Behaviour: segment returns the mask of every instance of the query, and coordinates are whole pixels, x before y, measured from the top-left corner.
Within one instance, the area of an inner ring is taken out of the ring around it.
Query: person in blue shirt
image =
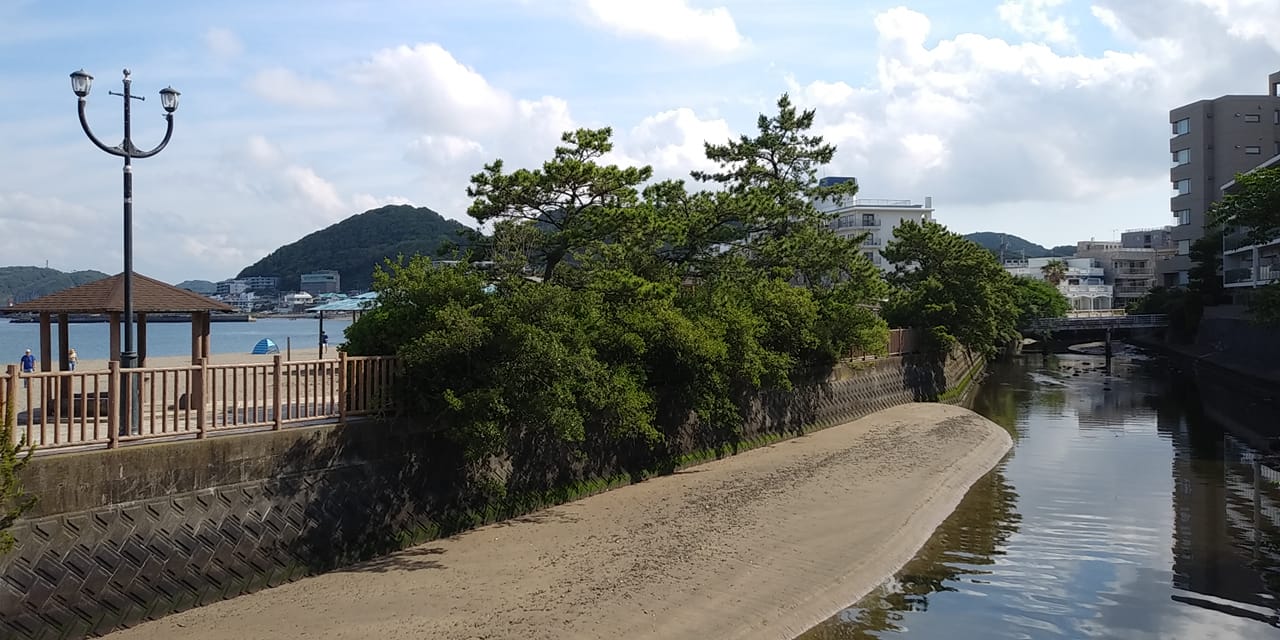
[[[30,349],[26,349],[24,354],[20,360],[21,372],[25,374],[30,374],[34,372],[35,364],[35,359]],[[24,380],[24,388],[28,385],[28,381]]]

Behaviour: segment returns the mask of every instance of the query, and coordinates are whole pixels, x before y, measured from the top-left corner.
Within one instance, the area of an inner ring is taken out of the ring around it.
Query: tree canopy
[[[1235,175],[1235,185],[1227,191],[1223,198],[1212,205],[1209,216],[1211,225],[1239,229],[1246,232],[1250,244],[1265,244],[1280,236],[1280,167],[1273,166]]]
[[[1014,295],[1013,279],[990,252],[933,221],[905,221],[895,229],[894,238],[882,251],[884,257],[895,264],[895,270],[888,276],[893,288],[885,308],[885,316],[893,325],[914,327],[926,332],[933,342],[943,348],[947,345],[958,344],[971,351],[991,356],[1000,343],[1016,336],[1016,326],[1019,313]]]

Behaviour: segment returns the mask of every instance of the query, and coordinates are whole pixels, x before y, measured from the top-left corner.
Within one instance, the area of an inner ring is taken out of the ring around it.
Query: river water
[[[1205,418],[1194,389],[1173,381],[1164,361],[1137,356],[1116,361],[1111,377],[1102,372],[1102,358],[1074,355],[1053,357],[1029,356],[995,366],[975,400],[974,409],[1011,431],[1016,447],[1002,463],[973,487],[955,512],[899,574],[859,602],[801,636],[803,640],[870,638],[936,639],[1001,638],[1247,639],[1280,638],[1280,493],[1275,482],[1280,475],[1241,440]]]
[[[213,354],[250,353],[256,343],[265,337],[273,340],[284,354],[287,344],[292,344],[294,359],[316,357],[318,349],[319,325],[317,318],[264,318],[251,322],[211,322],[211,350]],[[191,323],[149,323],[147,329],[148,357],[190,355]],[[109,323],[74,323],[68,325],[68,344],[76,349],[81,360],[104,359],[109,358]],[[0,317],[0,362],[17,363],[24,350],[29,348],[38,355],[39,345],[39,323],[11,323]],[[346,327],[350,325],[349,318],[326,318],[323,327],[332,347],[342,342]],[[53,330],[53,361],[57,360],[57,326]]]

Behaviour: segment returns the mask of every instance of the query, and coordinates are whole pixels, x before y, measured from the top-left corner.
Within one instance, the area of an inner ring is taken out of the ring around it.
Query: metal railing
[[[1031,321],[1024,329],[1032,331],[1046,331],[1135,328],[1156,328],[1169,326],[1166,314],[1123,315],[1123,310],[1105,310],[1091,313],[1101,313],[1106,315],[1081,315],[1062,318],[1042,318]]]
[[[0,417],[11,407],[17,423],[11,435],[14,444],[33,444],[39,453],[117,447],[124,443],[192,437],[203,438],[221,433],[282,428],[291,425],[346,421],[348,417],[366,415],[391,409],[390,389],[398,373],[398,363],[393,357],[349,357],[341,353],[337,359],[286,362],[281,355],[266,363],[214,365],[204,364],[178,367],[122,369],[112,361],[107,371],[63,371],[22,374],[14,364],[0,380]],[[131,386],[137,393],[133,404],[120,401]]]

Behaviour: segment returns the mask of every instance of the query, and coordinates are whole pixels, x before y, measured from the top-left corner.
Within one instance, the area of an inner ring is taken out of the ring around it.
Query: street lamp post
[[[123,98],[123,120],[124,134],[123,141],[118,146],[108,146],[98,139],[91,130],[86,118],[86,104],[93,77],[81,69],[71,74],[73,92],[78,96],[78,108],[79,120],[85,133],[95,146],[109,154],[123,158],[123,210],[124,348],[120,355],[120,366],[125,369],[137,367],[137,355],[134,338],[134,320],[132,290],[133,271],[132,260],[132,159],[153,157],[168,145],[173,131],[173,114],[177,107],[180,93],[169,86],[159,92],[167,127],[162,141],[152,150],[142,151],[135,146],[131,138],[131,100],[146,100],[142,97],[131,94],[130,70],[123,69],[123,93],[108,92]],[[124,385],[130,398],[128,406],[132,407],[130,423],[136,423],[139,416],[133,384]],[[122,432],[127,434],[132,425],[127,423],[121,425]]]

